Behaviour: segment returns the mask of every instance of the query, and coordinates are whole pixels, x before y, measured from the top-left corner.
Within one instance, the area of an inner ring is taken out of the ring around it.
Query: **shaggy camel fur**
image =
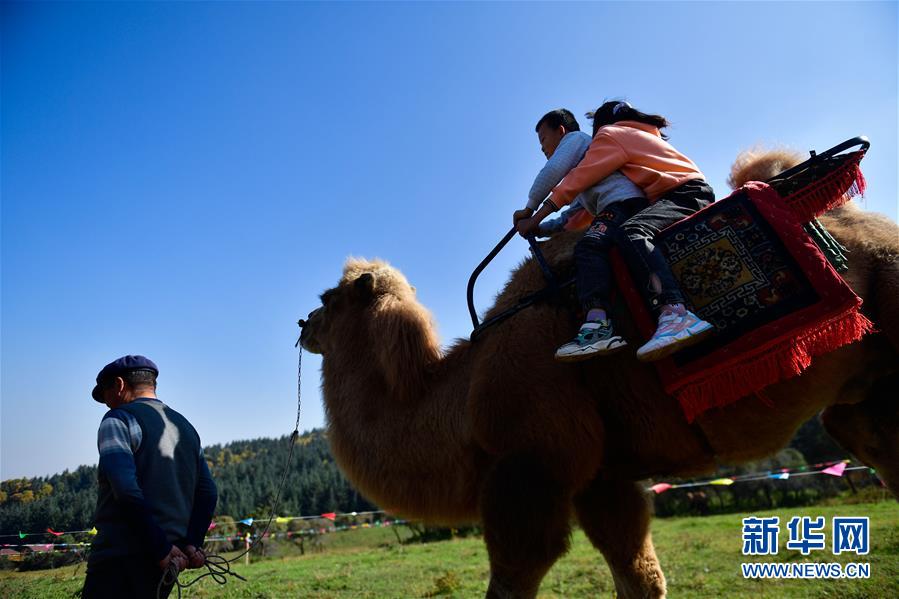
[[[323,389],[333,456],[356,487],[384,509],[433,523],[481,522],[491,563],[487,597],[534,597],[545,574],[568,547],[570,521],[575,517],[609,564],[619,598],[665,597],[666,583],[650,537],[650,506],[638,480],[651,476],[691,476],[710,472],[719,464],[757,459],[782,449],[803,422],[822,410],[827,429],[850,451],[877,471],[895,495],[899,490],[899,413],[894,393],[899,374],[899,227],[885,219],[847,206],[822,219],[835,237],[849,249],[851,270],[843,275],[865,302],[865,312],[883,331],[817,359],[803,375],[768,387],[764,398],[750,397],[704,414],[688,425],[676,400],[665,394],[652,366],[637,362],[631,352],[569,365],[552,360],[554,349],[571,337],[578,325],[568,306],[542,304],[523,311],[484,334],[476,343],[461,341],[442,354],[429,314],[417,301],[413,289],[400,272],[381,261],[349,260],[338,286],[322,294],[322,306],[311,313],[300,338],[305,349],[322,355]],[[520,297],[544,286],[540,269],[529,259],[515,271],[488,316],[510,307]],[[544,245],[547,260],[558,268],[570,263],[576,234],[556,238]],[[615,307],[616,324],[626,339],[639,340],[624,306]]]

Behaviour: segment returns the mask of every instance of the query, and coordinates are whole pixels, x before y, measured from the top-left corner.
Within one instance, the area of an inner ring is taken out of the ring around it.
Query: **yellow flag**
[[[730,485],[734,483],[733,479],[727,478],[721,478],[710,481],[709,480],[709,484],[716,485]]]

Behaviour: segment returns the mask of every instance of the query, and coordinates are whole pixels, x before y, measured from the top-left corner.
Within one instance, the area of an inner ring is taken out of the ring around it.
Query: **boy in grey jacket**
[[[574,339],[557,350],[555,357],[561,361],[577,361],[624,348],[627,344],[623,338],[615,334],[607,314],[612,281],[612,274],[607,260],[596,260],[596,248],[602,248],[604,255],[617,242],[619,225],[647,205],[643,192],[624,175],[616,171],[578,196],[558,218],[541,222],[538,231],[539,236],[547,237],[564,230],[578,230],[587,227],[585,234],[575,247],[576,285],[579,299],[586,314],[586,320]],[[513,221],[520,231],[527,228],[532,215],[555,187],[583,158],[592,140],[588,133],[582,132],[573,114],[565,108],[548,112],[540,119],[535,127],[542,150],[548,161],[537,175],[529,192],[526,207],[513,213]],[[582,251],[589,246],[592,252]]]

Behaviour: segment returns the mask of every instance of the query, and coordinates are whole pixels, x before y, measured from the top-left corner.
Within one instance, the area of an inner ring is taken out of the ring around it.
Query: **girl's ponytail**
[[[600,127],[622,121],[635,121],[654,126],[661,130],[670,125],[669,121],[660,115],[646,114],[636,109],[625,101],[614,100],[603,103],[596,111],[586,113],[587,117],[593,120],[593,137]],[[668,139],[666,135],[662,134],[663,139]]]

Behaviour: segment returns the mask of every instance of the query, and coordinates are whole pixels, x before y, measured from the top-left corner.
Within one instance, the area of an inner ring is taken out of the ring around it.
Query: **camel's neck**
[[[430,368],[417,397],[399,398],[392,394],[386,379],[373,369],[364,367],[354,372],[339,369],[326,357],[323,361],[324,397],[329,423],[329,437],[334,456],[353,484],[364,494],[385,509],[412,517],[453,522],[469,520],[474,515],[477,480],[476,473],[477,456],[465,418],[465,401],[467,394],[467,379],[449,373],[460,372],[465,368]],[[356,357],[355,364],[374,364]]]

